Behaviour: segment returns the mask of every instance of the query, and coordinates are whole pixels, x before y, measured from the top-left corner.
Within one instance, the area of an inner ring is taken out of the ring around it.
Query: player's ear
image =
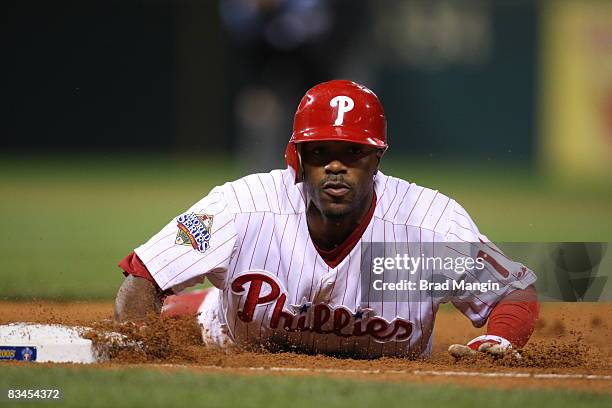
[[[301,146],[297,145],[296,146],[296,153],[298,166],[296,172],[296,183],[298,183],[304,181],[305,176],[304,172],[304,168],[302,163],[301,150]]]
[[[301,163],[301,159],[299,151],[295,143],[288,143],[285,153],[285,158],[286,164],[294,170],[296,176],[295,179],[295,183],[300,183],[303,179],[303,169]]]
[[[380,149],[376,151],[377,162],[377,166],[376,171],[378,171],[378,168],[380,164],[380,162],[386,150],[384,149]]]

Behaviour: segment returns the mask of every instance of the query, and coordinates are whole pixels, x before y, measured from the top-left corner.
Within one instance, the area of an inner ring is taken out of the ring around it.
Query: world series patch
[[[203,253],[209,248],[213,219],[213,215],[189,213],[181,215],[177,219],[178,230],[175,241],[176,245],[190,246],[198,251]]]

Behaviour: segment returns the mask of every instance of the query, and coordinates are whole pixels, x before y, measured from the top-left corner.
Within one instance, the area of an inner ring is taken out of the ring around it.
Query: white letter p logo
[[[351,111],[354,107],[354,101],[348,96],[341,95],[333,98],[330,102],[330,106],[334,107],[338,106],[338,112],[337,117],[334,123],[335,127],[343,124],[344,116],[345,113]]]

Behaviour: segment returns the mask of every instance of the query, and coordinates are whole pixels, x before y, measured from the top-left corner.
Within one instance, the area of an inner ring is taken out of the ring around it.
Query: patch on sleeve
[[[178,231],[175,240],[176,245],[190,246],[202,253],[206,251],[210,246],[210,242],[213,219],[213,215],[189,213],[190,214],[184,214],[178,217],[177,220]]]

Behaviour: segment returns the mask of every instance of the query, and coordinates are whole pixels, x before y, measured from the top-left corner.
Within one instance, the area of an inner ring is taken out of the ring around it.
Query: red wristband
[[[537,300],[537,295],[534,287],[532,286],[524,290],[517,290],[511,293],[499,302],[493,309],[488,319],[487,334],[503,337],[512,343],[514,347],[521,348],[526,344],[534,330],[536,321],[539,314],[539,304]]]

